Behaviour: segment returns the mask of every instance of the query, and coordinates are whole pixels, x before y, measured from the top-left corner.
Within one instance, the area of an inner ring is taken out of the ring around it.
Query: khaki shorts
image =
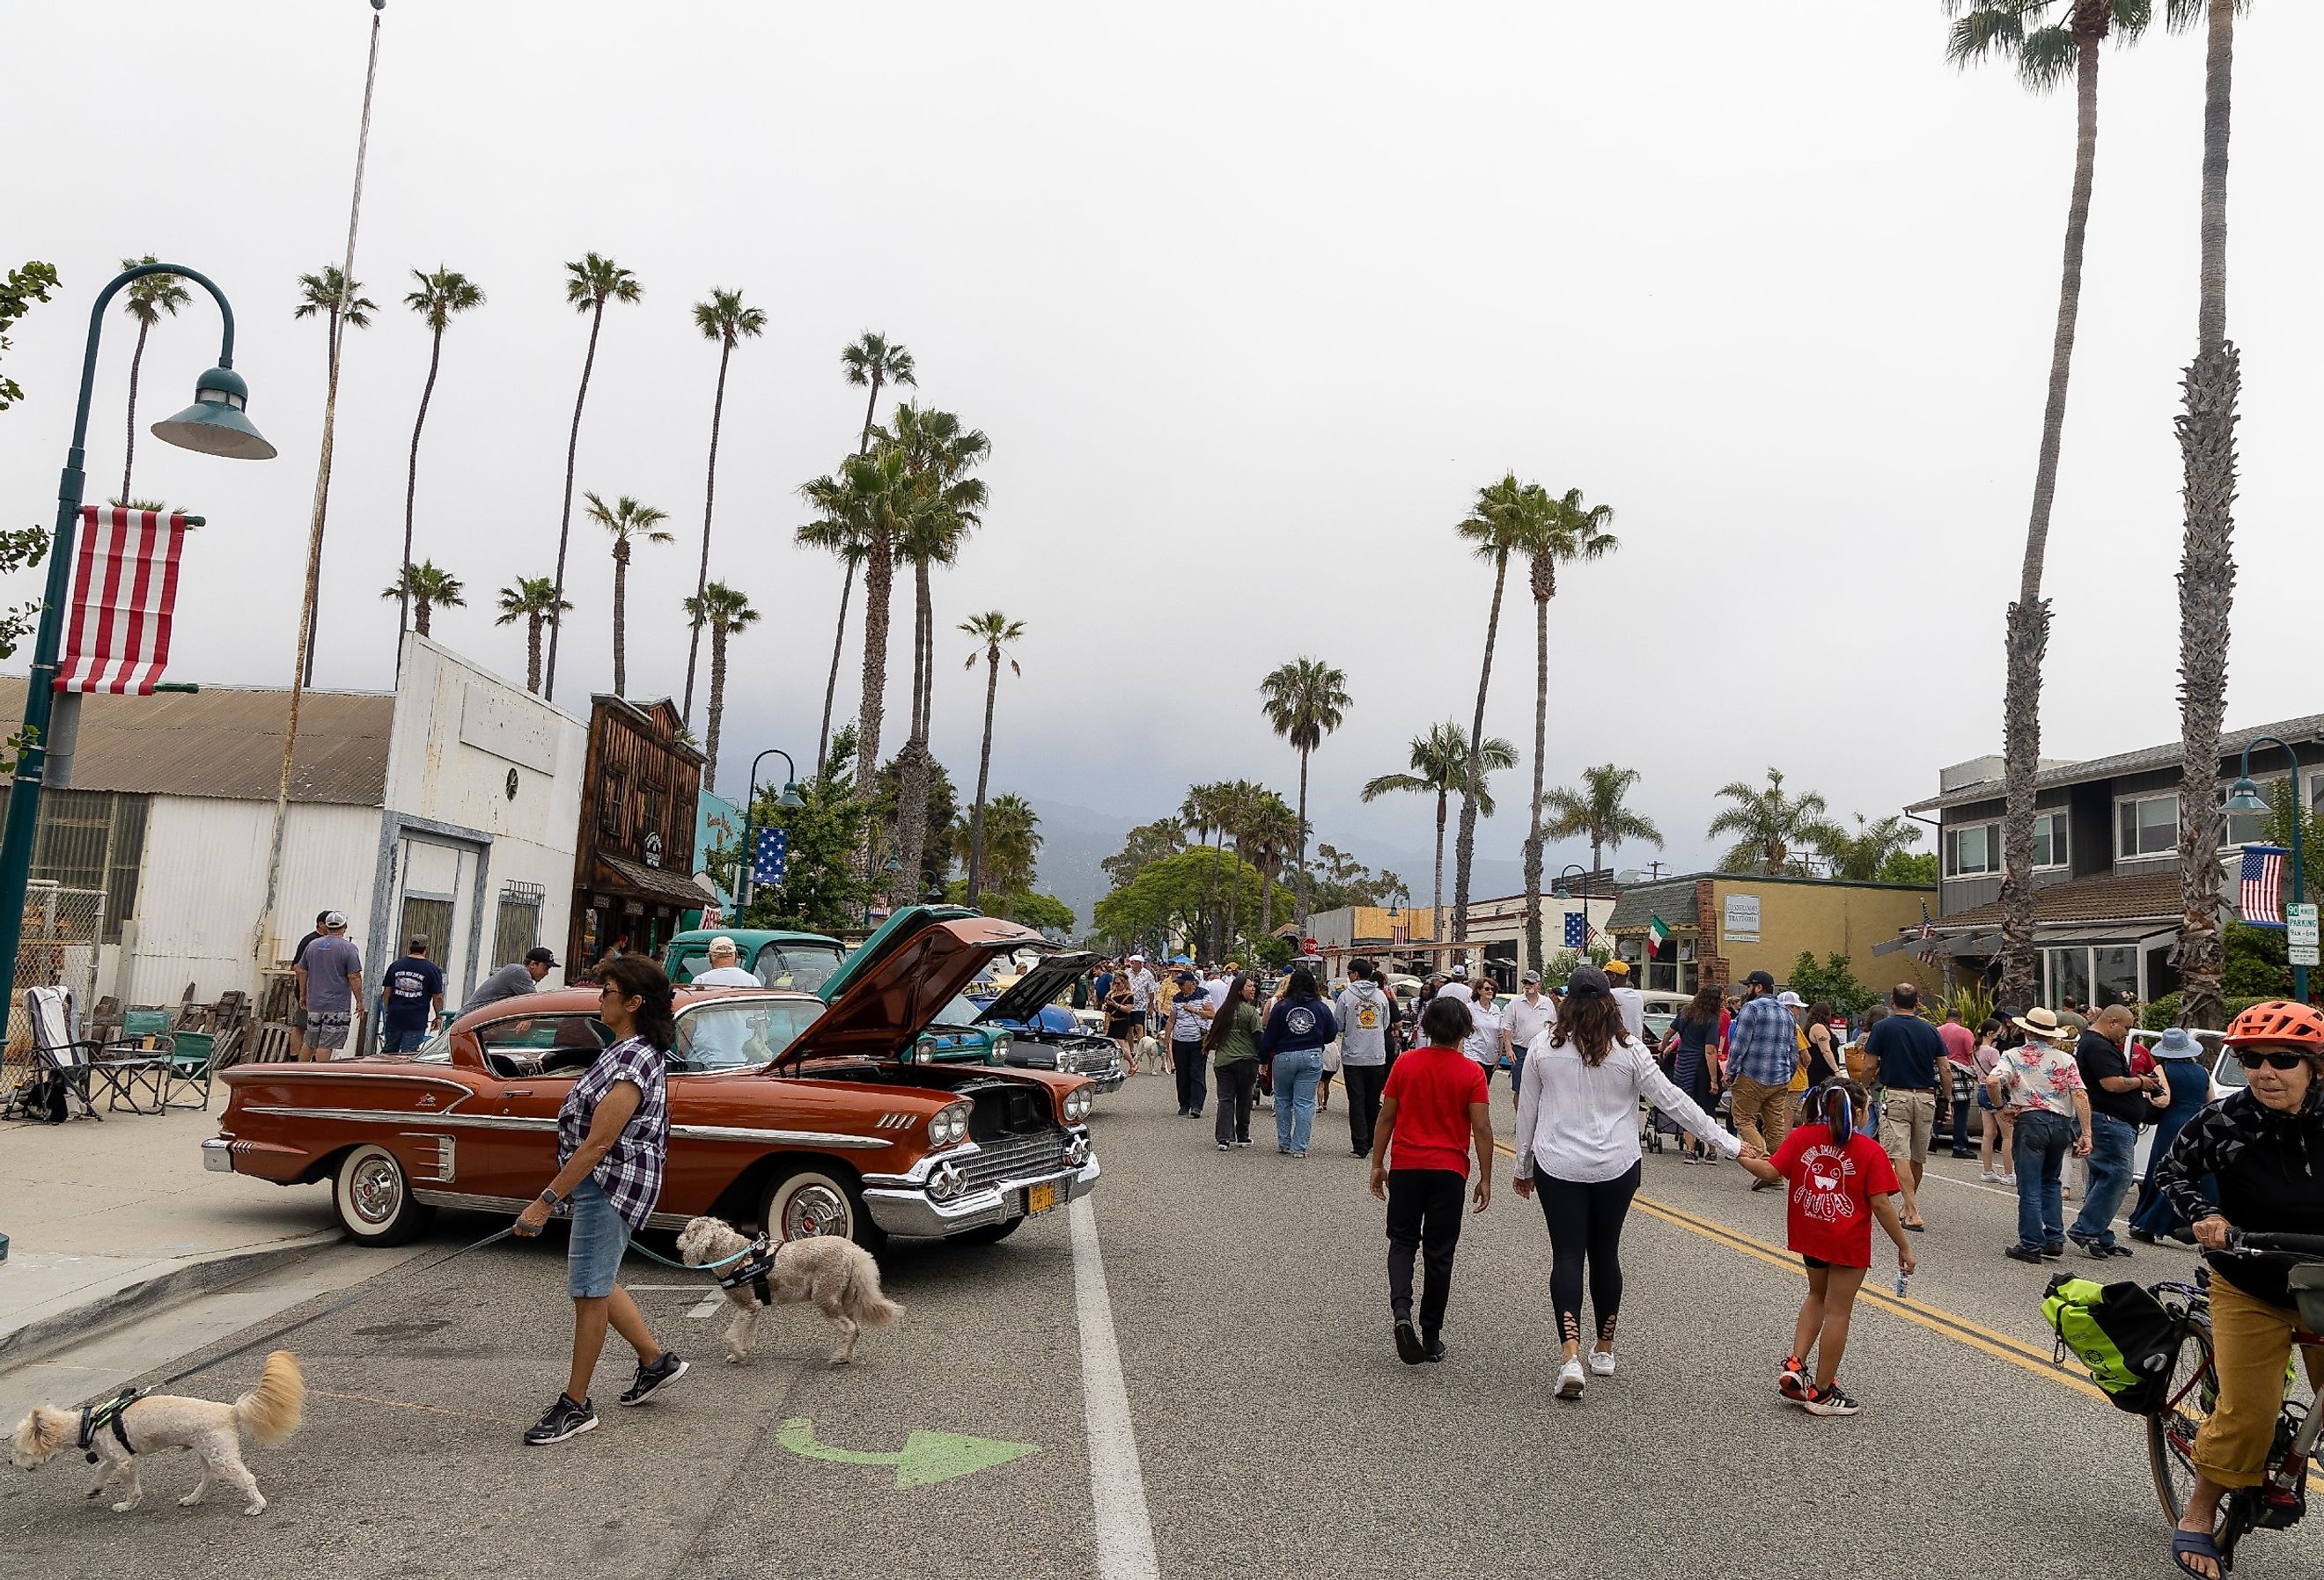
[[[1902,1168],[1907,1161],[1924,1164],[1936,1116],[1937,1102],[1935,1092],[1885,1089],[1880,1097],[1883,1147],[1895,1167]]]

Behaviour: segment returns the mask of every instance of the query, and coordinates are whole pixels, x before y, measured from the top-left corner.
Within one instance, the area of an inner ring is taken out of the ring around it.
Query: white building
[[[309,692],[304,696],[276,907],[260,937],[288,691],[218,688],[146,698],[91,695],[84,699],[66,788],[44,792],[32,875],[75,891],[104,892],[94,992],[134,1004],[174,1003],[191,983],[198,1002],[258,987],[260,968],[284,961],[321,910],[346,913],[371,983],[412,935],[427,935],[455,1004],[481,976],[540,942],[560,945],[567,932],[586,745],[583,723],[428,640],[412,635],[395,693]],[[0,679],[0,713],[21,712],[23,679]]]

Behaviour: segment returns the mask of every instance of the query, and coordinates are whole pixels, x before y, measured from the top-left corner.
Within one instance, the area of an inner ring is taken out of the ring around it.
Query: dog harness
[[[77,1445],[90,1464],[97,1463],[100,1456],[93,1445],[97,1432],[108,1428],[125,1453],[134,1456],[135,1451],[126,1435],[122,1414],[145,1392],[141,1389],[130,1386],[105,1402],[82,1407]]]
[[[756,1299],[762,1305],[771,1307],[774,1304],[769,1280],[780,1245],[762,1235],[752,1241],[733,1270],[718,1277],[719,1287],[729,1291],[748,1283]]]

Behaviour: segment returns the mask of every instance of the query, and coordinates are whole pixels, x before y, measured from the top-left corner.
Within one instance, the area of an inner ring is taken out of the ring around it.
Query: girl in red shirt
[[[1828,1083],[1811,1096],[1810,1113],[1821,1112],[1823,1123],[1797,1125],[1771,1160],[1747,1145],[1738,1161],[1763,1181],[1787,1184],[1787,1243],[1806,1263],[1809,1289],[1795,1326],[1794,1344],[1778,1381],[1781,1393],[1818,1417],[1854,1415],[1861,1408],[1836,1384],[1836,1372],[1844,1351],[1854,1302],[1871,1263],[1871,1229],[1875,1217],[1895,1245],[1902,1274],[1911,1276],[1916,1266],[1893,1198],[1901,1187],[1885,1150],[1852,1126],[1868,1102],[1863,1087],[1851,1079]],[[1808,1381],[1805,1358],[1812,1349],[1816,1358],[1813,1383]]]

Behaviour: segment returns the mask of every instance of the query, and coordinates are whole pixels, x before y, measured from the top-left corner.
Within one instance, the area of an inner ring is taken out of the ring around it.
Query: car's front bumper
[[[217,1172],[233,1172],[233,1142],[230,1138],[220,1136],[205,1139],[200,1144],[202,1160],[206,1170]]]
[[[866,1208],[876,1225],[889,1234],[916,1237],[941,1237],[1005,1222],[1025,1215],[1028,1187],[1053,1182],[1058,1186],[1058,1209],[1092,1192],[1100,1176],[1100,1166],[1093,1154],[1079,1167],[1012,1178],[938,1203],[923,1188],[866,1187],[862,1194]]]

